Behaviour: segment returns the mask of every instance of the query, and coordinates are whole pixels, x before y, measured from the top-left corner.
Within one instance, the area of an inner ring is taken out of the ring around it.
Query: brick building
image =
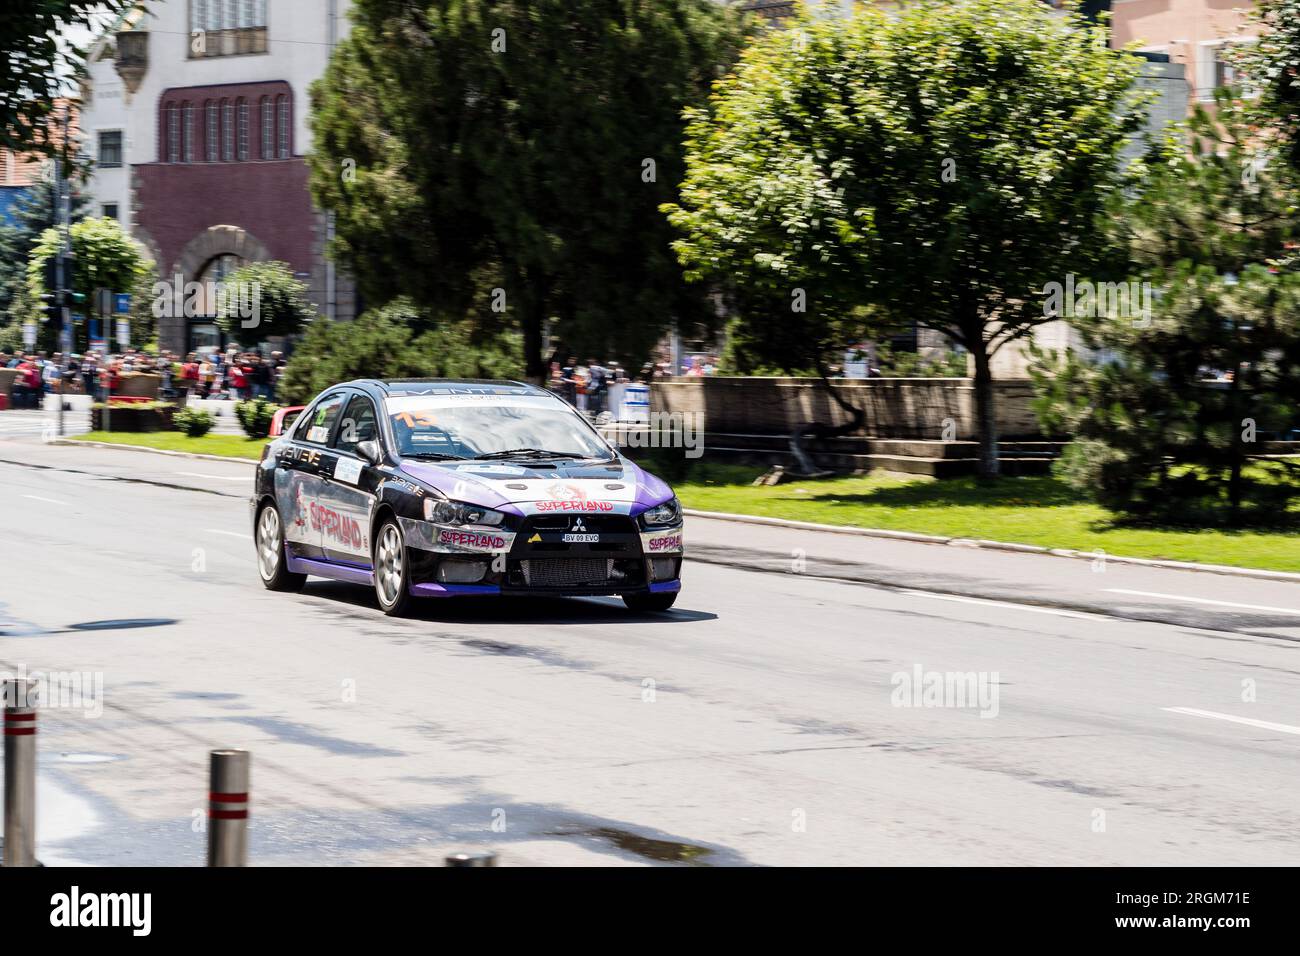
[[[146,7],[129,10],[102,33],[90,51],[87,78],[83,84],[83,148],[95,165],[88,189],[100,214],[115,216],[148,251],[165,281],[217,281],[247,261],[285,260],[308,287],[320,315],[346,320],[356,314],[353,286],[325,255],[329,219],[311,204],[305,155],[309,148],[308,87],[324,71],[332,46],[347,33],[347,0],[152,0]],[[205,301],[198,316],[166,315],[159,317],[159,346],[176,352],[226,345]]]

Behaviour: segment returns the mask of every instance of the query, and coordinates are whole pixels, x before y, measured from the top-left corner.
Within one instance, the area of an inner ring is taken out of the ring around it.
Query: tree
[[[95,308],[95,292],[102,288],[115,292],[136,290],[139,278],[148,272],[147,260],[141,248],[125,232],[117,220],[109,218],[88,218],[71,225],[69,238],[75,263],[75,279],[73,291],[83,296],[82,305],[87,315]],[[27,301],[34,305],[41,294],[52,291],[45,287],[45,261],[58,253],[63,245],[62,229],[52,227],[43,232],[32,251],[27,267]],[[88,347],[88,330],[74,330],[74,352]],[[43,334],[47,343],[57,340],[58,329],[48,322]]]
[[[27,278],[28,258],[33,247],[45,231],[57,224],[56,192],[52,183],[38,180],[14,206],[15,226],[0,225],[0,328],[13,326],[14,330],[10,335],[22,335],[17,329],[30,306],[25,297]],[[84,195],[75,189],[70,192],[70,221],[74,223],[85,217],[89,203]]]
[[[1190,139],[1173,139],[1154,159],[1139,189],[1112,220],[1143,277],[1158,294],[1149,316],[1104,316],[1076,323],[1088,343],[1115,358],[1100,364],[1045,355],[1035,371],[1045,426],[1075,436],[1059,467],[1073,484],[1094,494],[1100,503],[1131,518],[1190,524],[1284,523],[1291,499],[1300,491],[1300,468],[1287,459],[1262,457],[1266,437],[1284,435],[1300,424],[1300,275],[1294,260],[1299,195],[1295,175],[1284,163],[1260,164],[1258,131],[1240,101],[1220,91],[1215,117],[1199,108],[1189,123]]]
[[[422,318],[409,301],[400,298],[384,307],[366,312],[354,322],[313,322],[287,364],[278,389],[279,399],[291,404],[302,404],[329,385],[357,378],[445,377],[506,378],[517,376],[522,362],[517,334],[474,336],[467,323],[446,324],[437,329],[417,335],[414,328],[422,324]]]
[[[6,0],[0,11],[0,50],[7,67],[0,75],[0,146],[18,152],[34,150],[51,151],[55,145],[49,126],[55,102],[69,76],[81,68],[84,61],[84,52],[61,43],[59,38],[71,26],[90,28],[129,6],[132,0]]]
[[[891,14],[861,4],[848,19],[829,18],[802,7],[785,31],[770,34],[745,52],[735,73],[717,83],[708,108],[691,111],[681,203],[666,209],[682,237],[674,244],[690,278],[719,282],[762,307],[738,310],[756,339],[778,344],[769,360],[783,364],[847,345],[841,324],[861,305],[875,306],[881,319],[935,328],[973,353],[981,476],[998,473],[996,421],[990,360],[997,351],[1047,321],[1042,294],[1047,281],[1085,270],[1101,253],[1099,214],[1117,184],[1118,153],[1139,120],[1133,58],[1108,50],[1105,31],[1074,15],[1062,20],[1036,0],[962,0],[910,4]]]
[[[1253,90],[1260,94],[1257,105],[1261,113],[1278,132],[1285,156],[1293,168],[1300,170],[1300,0],[1258,0],[1253,16],[1263,29],[1257,44],[1246,45],[1235,51]]]
[[[226,276],[222,283],[222,290],[217,296],[217,322],[224,331],[239,337],[246,331],[251,341],[261,341],[269,337],[296,334],[316,318],[316,310],[309,300],[307,286],[294,276],[292,269],[287,263],[277,261],[250,262]]]
[[[320,205],[337,213],[335,253],[350,264],[365,297],[378,303],[406,294],[434,321],[476,316],[483,325],[509,321],[522,331],[527,375],[542,378],[542,331],[547,320],[559,320],[558,332],[572,348],[642,356],[674,316],[685,323],[711,314],[702,290],[687,288],[668,246],[671,234],[657,207],[672,198],[682,171],[682,107],[703,97],[718,68],[731,61],[743,38],[738,15],[708,0],[435,0],[413,4],[398,0],[360,0],[352,6],[352,30],[313,89],[314,154],[309,158],[312,192]]]

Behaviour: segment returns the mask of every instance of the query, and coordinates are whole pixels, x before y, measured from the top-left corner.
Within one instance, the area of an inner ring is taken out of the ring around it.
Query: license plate
[[[600,540],[598,534],[590,533],[583,534],[581,533],[567,533],[562,536],[562,542],[567,543],[596,543]]]

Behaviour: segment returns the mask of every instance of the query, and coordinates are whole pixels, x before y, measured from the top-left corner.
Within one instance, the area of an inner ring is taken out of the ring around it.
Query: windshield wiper
[[[403,453],[400,457],[407,458],[438,460],[467,460],[462,456],[444,453],[430,452],[412,452],[410,453]]]
[[[534,448],[517,448],[488,453],[475,456],[475,460],[486,460],[520,458],[577,459],[591,457],[585,455]]]

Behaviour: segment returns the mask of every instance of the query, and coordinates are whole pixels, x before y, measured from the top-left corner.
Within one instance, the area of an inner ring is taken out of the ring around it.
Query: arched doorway
[[[268,251],[262,243],[239,226],[219,225],[210,227],[196,236],[185,246],[174,270],[186,281],[200,284],[201,292],[194,315],[185,317],[183,324],[175,330],[184,341],[179,351],[185,352],[225,348],[229,341],[216,322],[216,304],[212,286],[247,262],[264,261],[270,258]]]

